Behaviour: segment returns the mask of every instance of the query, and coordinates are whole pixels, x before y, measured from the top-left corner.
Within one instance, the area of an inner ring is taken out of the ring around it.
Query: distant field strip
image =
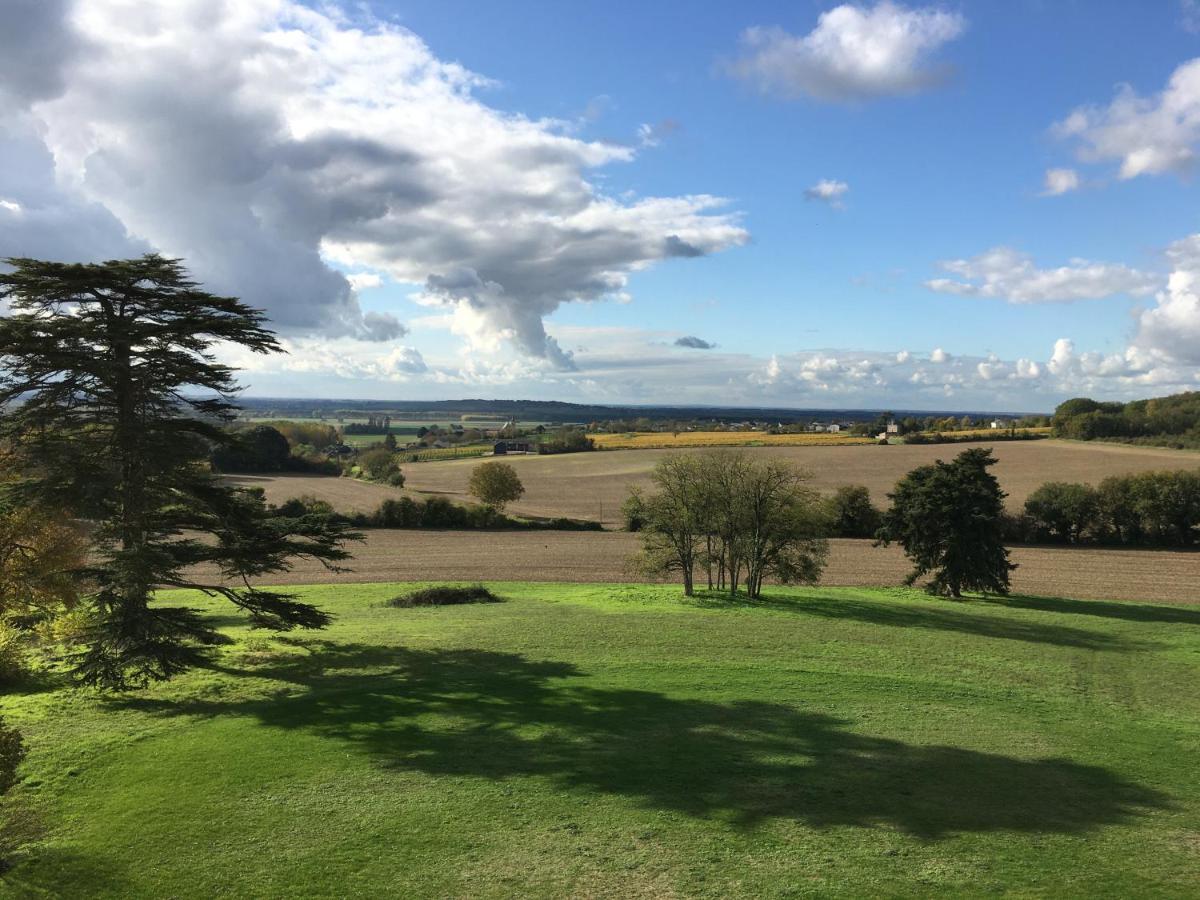
[[[627,558],[640,547],[637,535],[624,532],[490,532],[375,530],[367,532],[365,542],[351,547],[355,557],[347,574],[330,573],[314,561],[300,560],[289,573],[268,577],[271,584],[354,583],[419,580],[487,581],[496,580],[575,582],[616,581],[633,582],[646,580],[627,569]],[[1200,603],[1200,553],[1076,548],[1016,547],[1011,555],[1018,566],[1012,580],[1014,593],[1081,599]],[[910,568],[899,548],[875,548],[869,540],[831,540],[831,555],[821,584],[848,586],[899,586]]]
[[[541,456],[510,455],[504,459],[518,471],[527,493],[509,509],[515,515],[591,519],[613,526],[620,523],[620,507],[632,486],[648,487],[650,471],[671,449],[648,449]],[[999,462],[994,470],[1008,496],[1007,507],[1018,510],[1030,493],[1046,481],[1075,481],[1096,484],[1108,476],[1167,469],[1200,469],[1200,453],[1112,444],[1040,440],[999,442],[991,446]],[[478,459],[449,459],[402,465],[407,480],[404,490],[332,476],[292,475],[231,477],[232,482],[264,489],[268,501],[277,504],[305,494],[328,502],[342,512],[372,512],[382,500],[408,494],[415,496],[441,495],[457,501],[468,502],[467,482]],[[827,493],[844,484],[865,484],[877,505],[886,505],[888,491],[912,468],[940,459],[951,459],[964,448],[956,445],[809,445],[753,448],[749,451],[792,463],[812,473],[812,486]]]
[[[664,432],[647,432],[591,435],[597,447],[604,450],[627,449],[673,449],[727,447],[781,446],[832,446],[876,443],[874,438],[840,434],[818,433],[772,434],[757,432],[682,432],[675,434]]]
[[[648,487],[652,468],[673,450],[664,448],[538,456],[509,456],[506,461],[516,469],[527,492],[511,509],[517,515],[594,519],[615,526],[620,520],[619,509],[632,486]],[[1050,440],[998,441],[990,445],[999,461],[994,471],[1008,497],[1005,502],[1010,509],[1019,509],[1029,495],[1047,481],[1074,481],[1095,484],[1109,476],[1165,469],[1200,469],[1200,454],[1111,444],[1084,443]],[[855,445],[816,443],[750,448],[748,452],[789,462],[811,473],[813,488],[829,493],[844,484],[860,484],[868,487],[876,504],[886,505],[888,493],[909,470],[939,459],[950,460],[964,449],[960,444],[880,445],[861,441]],[[467,482],[476,460],[450,461],[405,466],[406,489],[421,493],[435,493],[466,501]]]

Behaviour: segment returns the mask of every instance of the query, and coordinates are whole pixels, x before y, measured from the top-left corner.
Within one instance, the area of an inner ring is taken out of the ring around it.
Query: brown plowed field
[[[647,485],[650,471],[670,450],[621,450],[551,456],[510,456],[505,459],[517,469],[527,492],[511,511],[530,516],[587,518],[613,525],[619,521],[619,509],[632,485]],[[1200,468],[1200,453],[1104,444],[1042,440],[996,443],[991,447],[999,461],[994,470],[1008,496],[1009,507],[1020,508],[1030,493],[1046,481],[1078,481],[1096,483],[1110,475],[1169,468]],[[828,492],[843,484],[866,484],[878,505],[886,505],[886,494],[905,473],[918,466],[957,455],[964,445],[938,445],[765,447],[746,450],[756,455],[787,460],[811,472],[816,488]],[[444,494],[454,499],[467,499],[466,486],[472,468],[485,460],[464,460],[415,464],[404,467],[407,491]]]
[[[266,579],[275,584],[433,580],[457,580],[597,582],[644,580],[627,572],[625,561],[638,547],[637,535],[621,532],[498,532],[377,530],[367,532],[365,543],[354,546],[353,572],[335,576],[311,561],[299,561],[291,572]],[[1016,547],[1012,558],[1020,567],[1012,574],[1015,593],[1083,599],[1124,600],[1200,604],[1200,554],[1188,552]],[[898,548],[875,548],[869,541],[833,540],[824,585],[899,585],[909,569]]]

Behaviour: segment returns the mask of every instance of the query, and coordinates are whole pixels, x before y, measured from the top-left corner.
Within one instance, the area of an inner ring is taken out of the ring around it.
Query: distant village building
[[[512,453],[528,453],[532,452],[530,443],[519,441],[499,441],[494,444],[493,451],[493,455],[506,455]]]
[[[1008,428],[1010,423],[1006,420],[999,419],[995,419],[990,422],[990,428],[995,429]]]
[[[831,423],[825,427],[826,432],[833,434],[839,433],[842,429],[841,425],[837,423]]]
[[[887,424],[885,435],[895,434],[899,434],[900,429],[898,423],[892,421]]]

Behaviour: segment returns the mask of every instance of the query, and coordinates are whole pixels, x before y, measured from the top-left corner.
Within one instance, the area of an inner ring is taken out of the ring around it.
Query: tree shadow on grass
[[[1084,615],[1135,622],[1158,623],[1172,623],[1200,625],[1200,608],[1180,606],[1148,605],[1144,604],[1086,600],[1074,600],[1062,598],[1019,595],[988,597],[985,602],[1006,607],[1075,615]],[[1196,598],[1200,602],[1200,587]]]
[[[750,827],[772,819],[794,820],[814,826],[892,826],[929,841],[964,832],[1012,831],[1081,834],[1168,806],[1167,797],[1101,768],[1061,759],[1025,760],[948,746],[922,746],[851,732],[844,721],[780,704],[682,699],[647,691],[590,687],[572,664],[477,650],[423,650],[328,644],[309,660],[283,662],[252,673],[293,683],[273,698],[250,701],[124,699],[122,704],[152,713],[253,717],[265,726],[315,734],[355,745],[383,768],[500,780],[516,777],[542,777],[566,790],[628,797],[646,807]]]
[[[940,602],[931,598],[928,604],[919,605],[882,601],[861,601],[842,598],[830,599],[818,597],[765,597],[751,600],[742,596],[731,598],[725,594],[700,594],[691,601],[693,605],[710,608],[747,607],[764,608],[831,619],[850,620],[876,625],[946,631],[988,638],[1004,639],[1096,650],[1129,652],[1154,648],[1155,644],[1075,627],[994,617],[952,608],[948,600]]]

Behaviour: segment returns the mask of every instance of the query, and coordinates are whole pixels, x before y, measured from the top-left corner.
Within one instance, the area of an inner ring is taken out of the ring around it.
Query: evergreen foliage
[[[8,300],[12,314],[0,320],[0,441],[11,454],[21,479],[7,489],[12,502],[67,512],[92,524],[93,562],[75,569],[74,576],[95,586],[88,599],[96,615],[76,672],[82,683],[119,690],[169,677],[203,660],[202,645],[218,641],[218,634],[189,609],[152,603],[155,587],[192,587],[224,597],[246,612],[254,625],[279,630],[325,626],[330,616],[288,594],[252,587],[250,579],[284,570],[292,556],[314,557],[332,568],[349,557],[342,544],[351,536],[343,527],[320,517],[270,518],[261,495],[224,485],[211,473],[208,460],[213,448],[229,447],[235,385],[233,369],[217,362],[211,349],[216,342],[232,343],[259,354],[280,350],[261,313],[235,298],[209,295],[190,280],[179,261],[150,254],[141,258],[83,265],[10,258],[11,271],[0,276],[0,296]],[[188,573],[197,565],[219,573],[202,581]]]
[[[996,462],[989,449],[975,448],[963,452],[950,463],[942,461],[915,469],[897,484],[894,492],[888,495],[893,505],[884,515],[878,538],[881,544],[899,543],[916,566],[905,582],[910,585],[926,575],[933,575],[926,589],[931,593],[959,598],[963,591],[1008,594],[1009,574],[1014,567],[1003,544],[1003,492],[988,468]]]

